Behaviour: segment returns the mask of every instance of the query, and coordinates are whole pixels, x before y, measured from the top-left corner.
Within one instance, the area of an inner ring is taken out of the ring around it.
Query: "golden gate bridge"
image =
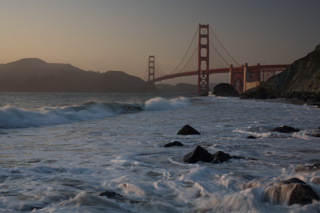
[[[238,92],[241,93],[260,84],[260,83],[269,79],[269,78],[282,71],[290,65],[286,64],[264,65],[257,64],[249,67],[247,63],[241,65],[233,58],[222,44],[212,29],[209,24],[205,25],[199,24],[199,25],[187,50],[177,67],[169,73],[165,73],[158,64],[154,55],[149,55],[148,65],[146,73],[148,76],[148,88],[149,92],[155,92],[155,83],[163,80],[194,75],[198,77],[198,87],[197,92],[200,93],[209,91],[209,75],[212,74],[229,73],[229,83],[233,85]],[[220,59],[220,62],[215,61],[216,68],[210,68],[210,60]],[[215,40],[210,40],[209,32],[211,32]],[[196,44],[196,35],[198,35],[198,41]],[[219,69],[216,65],[220,65]]]

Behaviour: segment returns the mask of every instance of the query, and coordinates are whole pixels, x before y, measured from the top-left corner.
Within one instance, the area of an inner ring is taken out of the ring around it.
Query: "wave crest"
[[[162,98],[154,98],[142,103],[110,103],[88,102],[83,104],[59,107],[49,107],[32,110],[25,109],[12,106],[5,106],[0,108],[0,128],[6,129],[15,128],[35,127],[45,125],[68,123],[79,121],[100,119],[126,113],[144,111],[144,110],[149,111],[170,110],[187,106],[191,103],[187,98],[179,98],[170,100],[166,100]]]

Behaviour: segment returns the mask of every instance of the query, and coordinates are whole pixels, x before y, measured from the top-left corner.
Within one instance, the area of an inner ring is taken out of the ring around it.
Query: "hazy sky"
[[[101,71],[118,70],[143,78],[145,73],[149,55],[155,55],[157,61],[163,70],[169,73],[178,65],[185,53],[199,24],[209,24],[224,46],[241,65],[246,62],[250,65],[258,63],[267,64],[290,63],[312,51],[320,41],[320,0],[314,0],[198,0],[0,0],[0,63],[6,63],[18,60],[22,58],[39,58],[49,63],[68,63],[85,70]],[[196,76],[184,80],[196,83]],[[210,75],[210,82],[219,81]]]

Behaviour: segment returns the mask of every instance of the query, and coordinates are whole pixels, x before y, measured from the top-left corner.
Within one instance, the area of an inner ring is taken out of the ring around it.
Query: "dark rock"
[[[312,166],[299,166],[296,168],[295,169],[296,172],[313,172],[319,170],[320,170],[320,163],[317,163]]]
[[[177,134],[180,135],[191,135],[195,134],[200,135],[200,134],[197,130],[192,127],[188,125],[185,125],[182,129],[181,128]]]
[[[109,191],[104,191],[106,192],[102,192],[98,195],[101,196],[105,196],[109,198],[118,197],[123,197],[123,196],[115,192]]]
[[[231,155],[231,158],[240,159],[247,159],[245,157],[237,156],[233,155],[232,157]]]
[[[297,204],[301,204],[303,205],[312,203],[312,200],[319,200],[319,198],[318,196],[309,185],[303,184],[294,184],[295,186],[291,194],[289,202],[289,205]]]
[[[267,99],[268,97],[268,93],[266,89],[260,85],[261,86],[258,86],[254,88],[250,89],[246,91],[240,95],[240,99],[253,99],[251,98],[260,99]]]
[[[276,99],[276,96],[274,95],[272,95],[268,98],[271,99]]]
[[[100,193],[99,196],[105,196],[109,198],[110,199],[116,200],[116,201],[120,202],[124,202],[129,201],[131,203],[140,203],[140,201],[134,201],[126,199],[126,198],[119,194],[115,192],[110,191],[107,191]]]
[[[271,132],[275,132],[288,133],[294,132],[298,132],[301,130],[288,126],[280,126],[282,127],[277,127],[270,130]]]
[[[319,196],[315,193],[311,187],[301,180],[297,178],[292,178],[287,180],[279,182],[278,186],[273,186],[269,187],[266,189],[265,200],[273,204],[289,204],[287,205],[299,204],[303,205],[312,203],[312,200],[319,200]]]
[[[268,95],[266,93],[264,94],[259,94],[254,98],[257,99],[268,99]]]
[[[216,152],[213,156],[214,159],[213,163],[222,163],[226,161],[227,161],[232,158],[230,155],[221,151]]]
[[[209,92],[205,92],[199,95],[200,96],[208,96],[209,94]]]
[[[240,94],[240,99],[252,99],[253,97],[254,96],[250,93],[246,91],[246,92]]]
[[[163,146],[166,147],[179,146],[183,146],[183,144],[182,143],[178,141],[174,141],[174,142],[169,143]]]
[[[248,139],[256,139],[256,137],[251,135],[246,138]]]
[[[213,94],[217,96],[236,97],[239,97],[240,96],[239,94],[231,84],[225,83],[220,83],[214,87],[214,89]]]
[[[287,184],[294,183],[303,184],[307,184],[305,182],[297,178],[292,178],[282,181],[279,182],[279,185]]]
[[[208,162],[212,162],[213,160],[213,156],[205,149],[200,146],[197,146],[193,151],[187,154],[183,157],[183,161],[189,163],[197,163],[199,161]]]
[[[317,185],[320,185],[320,178],[317,178],[312,181],[312,182]]]
[[[313,134],[314,137],[320,137],[320,134]]]

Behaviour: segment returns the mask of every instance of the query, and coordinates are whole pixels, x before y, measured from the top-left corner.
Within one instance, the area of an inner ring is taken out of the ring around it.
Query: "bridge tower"
[[[198,46],[198,87],[197,92],[200,93],[209,91],[209,74],[204,74],[203,75],[202,70],[208,70],[209,68],[209,24],[205,25],[203,25],[199,24]]]
[[[149,59],[148,76],[148,91],[149,93],[154,92],[156,91],[154,81],[153,81],[155,78],[155,56],[153,55],[149,55]]]

